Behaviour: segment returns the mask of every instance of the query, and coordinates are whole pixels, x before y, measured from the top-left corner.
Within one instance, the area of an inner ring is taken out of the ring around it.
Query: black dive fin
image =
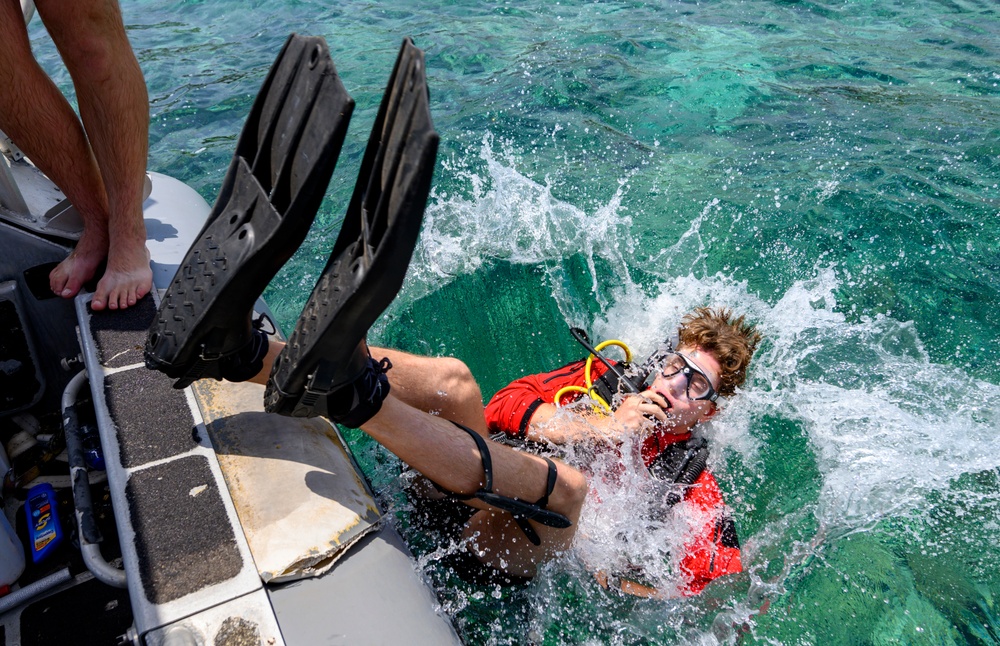
[[[365,338],[368,330],[399,292],[418,237],[429,192],[439,138],[431,122],[423,53],[407,38],[403,43],[384,96],[365,153],[355,190],[331,256],[281,354],[277,357],[265,393],[265,410],[295,416],[338,416],[333,406],[328,406],[328,396],[363,373],[369,361]]]
[[[201,377],[247,379],[260,369],[262,356],[240,359],[249,352],[259,355],[261,343],[266,353],[266,337],[252,326],[253,305],[275,274],[297,249],[310,228],[337,161],[354,105],[338,76],[323,38],[292,35],[275,61],[251,109],[217,199],[205,225],[163,297],[157,318],[150,327],[145,352],[147,366],[180,380],[174,386],[180,388]],[[241,365],[237,371],[228,370],[234,362]]]

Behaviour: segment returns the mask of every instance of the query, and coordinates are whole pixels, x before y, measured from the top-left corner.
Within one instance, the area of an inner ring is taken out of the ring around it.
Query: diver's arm
[[[602,442],[616,442],[656,420],[665,420],[667,404],[660,395],[652,391],[628,396],[611,416],[589,411],[587,407],[576,406],[562,412],[554,403],[554,396],[566,386],[578,386],[584,382],[585,361],[580,360],[547,373],[527,375],[512,382],[496,393],[485,407],[485,416],[490,433],[503,433],[511,437],[545,443],[564,444],[586,439]]]
[[[651,427],[654,420],[667,422],[666,405],[661,395],[651,391],[636,395],[630,395],[624,398],[616,410],[610,415],[593,412],[568,411],[564,414],[553,404],[546,403],[538,405],[531,417],[525,435],[528,440],[556,444],[567,444],[585,440],[601,442],[617,442],[627,435],[631,435],[646,427]]]
[[[632,596],[643,598],[653,598],[662,599],[675,598],[681,596],[678,592],[671,593],[664,590],[653,587],[627,579],[615,576],[609,576],[605,571],[598,571],[594,573],[595,580],[605,589],[613,589]]]
[[[553,404],[544,403],[537,407],[531,417],[525,432],[525,438],[531,441],[540,443],[565,444],[573,443],[581,439],[596,440],[603,440],[606,434],[601,427],[606,426],[607,419],[597,415],[586,415],[560,416],[558,420],[554,421],[560,409]]]

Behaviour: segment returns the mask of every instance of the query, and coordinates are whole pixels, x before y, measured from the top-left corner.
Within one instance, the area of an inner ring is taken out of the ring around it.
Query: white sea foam
[[[944,488],[959,475],[1000,467],[1000,437],[997,433],[1000,387],[971,378],[961,368],[931,362],[913,324],[881,316],[850,322],[836,308],[834,292],[840,284],[834,269],[825,269],[815,280],[797,283],[765,315],[762,325],[771,338],[770,348],[757,358],[753,383],[744,396],[752,410],[798,421],[808,433],[823,476],[819,518],[832,527],[852,528],[866,525],[892,514],[909,513],[923,504],[927,491]]]
[[[958,476],[1000,468],[1000,386],[969,377],[961,368],[932,361],[914,324],[881,316],[850,321],[838,309],[835,294],[842,284],[834,268],[822,268],[814,279],[793,284],[776,303],[768,303],[747,292],[745,284],[724,276],[680,277],[662,282],[658,293],[636,302],[634,292],[613,303],[598,327],[647,347],[668,331],[659,321],[676,321],[679,314],[707,301],[718,302],[749,314],[766,336],[744,391],[725,405],[723,412],[701,430],[715,445],[709,467],[719,474],[726,470],[726,454],[738,453],[756,478],[768,475],[758,457],[762,442],[769,441],[759,422],[768,417],[794,422],[805,436],[820,475],[819,499],[751,535],[742,532],[744,562],[752,581],[746,597],[731,598],[730,607],[719,614],[716,631],[704,633],[675,624],[693,640],[715,643],[756,613],[764,598],[783,594],[789,576],[837,536],[870,528],[883,519],[924,515],[931,492],[953,490]],[[701,520],[677,511],[654,522],[644,521],[656,490],[645,470],[636,467],[627,445],[617,463],[609,452],[588,464],[615,477],[593,478],[594,490],[582,513],[574,552],[591,568],[612,570],[642,563],[647,577],[669,591],[678,585],[677,557]],[[820,522],[815,535],[796,539],[803,516],[813,516]],[[727,494],[730,503],[744,499],[738,490]],[[778,575],[769,559],[782,560]]]
[[[969,377],[961,368],[931,361],[914,324],[880,316],[851,321],[837,308],[835,293],[842,285],[835,268],[821,268],[813,280],[795,282],[777,302],[770,304],[747,292],[746,284],[725,276],[682,276],[662,281],[657,293],[647,297],[638,290],[623,290],[594,326],[599,337],[611,335],[628,340],[641,356],[669,334],[682,314],[706,303],[734,308],[758,324],[766,339],[752,365],[751,378],[741,395],[732,399],[704,432],[726,450],[736,450],[752,461],[757,447],[753,432],[754,420],[771,415],[799,423],[814,449],[823,480],[818,515],[830,527],[850,529],[868,525],[890,515],[910,512],[920,507],[929,491],[946,487],[959,475],[1000,467],[1000,415],[1000,386]]]

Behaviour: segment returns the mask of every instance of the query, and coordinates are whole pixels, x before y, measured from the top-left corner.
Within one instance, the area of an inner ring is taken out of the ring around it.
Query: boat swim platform
[[[263,386],[203,380],[177,391],[168,377],[145,367],[143,353],[148,327],[156,312],[159,296],[155,293],[123,311],[90,311],[90,294],[80,294],[75,301],[80,341],[101,437],[136,634],[148,645],[165,644],[190,635],[202,643],[310,644],[315,643],[461,643],[449,620],[438,613],[439,604],[397,532],[381,516],[372,494],[334,425],[323,419],[297,419],[264,414],[262,404]],[[289,537],[299,537],[307,542],[297,546]]]

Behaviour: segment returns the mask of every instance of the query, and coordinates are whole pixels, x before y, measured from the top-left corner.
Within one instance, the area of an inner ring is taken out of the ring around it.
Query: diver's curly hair
[[[679,341],[681,346],[697,346],[715,356],[721,367],[719,394],[725,396],[732,395],[745,381],[750,360],[762,337],[753,324],[747,323],[744,316],[736,317],[730,309],[701,307],[683,317],[679,333]]]

